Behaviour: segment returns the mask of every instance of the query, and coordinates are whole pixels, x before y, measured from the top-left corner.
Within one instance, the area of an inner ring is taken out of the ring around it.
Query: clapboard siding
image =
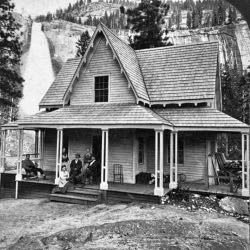
[[[184,164],[178,164],[178,173],[185,173],[187,181],[192,181],[202,179],[204,178],[204,174],[206,163],[206,138],[205,134],[194,134],[188,137],[184,135]],[[153,136],[148,139],[147,148],[147,172],[154,173],[155,171],[155,141],[154,143],[155,138]],[[166,153],[167,145],[169,142],[169,136],[165,135],[164,138],[164,174],[169,174],[170,168],[169,164],[167,164],[167,155]]]
[[[73,129],[75,130],[71,130],[67,131],[67,132],[69,139],[69,146],[68,151],[69,159],[72,160],[74,159],[74,154],[77,153],[78,153],[83,157],[86,152],[86,148],[88,147],[88,148],[92,149],[92,137],[95,132],[95,130],[85,129]]]
[[[116,131],[110,131],[109,148],[109,170],[108,181],[113,181],[113,164],[121,164],[123,167],[123,173],[124,183],[134,183],[133,172],[133,135],[132,131],[123,130],[119,131],[114,130]]]
[[[109,75],[110,79],[109,94],[109,103],[135,103],[135,98],[131,88],[128,88],[128,83],[123,73],[121,73],[121,69],[117,61],[113,59],[112,50],[107,46],[103,37],[100,37],[95,43],[92,57],[90,56],[86,65],[86,68],[84,68],[79,78],[79,81],[75,85],[71,98],[71,105],[80,105],[94,102],[94,76],[101,75]]]
[[[53,171],[55,171],[56,165],[56,147],[57,141],[56,143],[57,137],[57,132],[56,130],[48,129],[45,131],[44,150],[44,170]]]
[[[199,180],[204,178],[204,174],[206,162],[206,139],[205,135],[201,134],[197,134],[193,136],[185,137],[184,148],[184,165],[180,165],[178,171],[180,173],[184,173],[186,176],[186,180],[188,181],[192,181]]]
[[[113,164],[120,164],[123,166],[124,180],[125,183],[133,183],[133,133],[128,130],[110,130],[109,135],[109,162],[108,177],[108,181],[113,181]],[[101,134],[101,131],[93,130],[83,130],[77,129],[79,130],[71,130],[66,132],[69,137],[69,156],[70,160],[74,159],[74,155],[76,152],[80,153],[82,158],[85,153],[86,148],[88,147],[92,150],[92,139],[93,135]]]

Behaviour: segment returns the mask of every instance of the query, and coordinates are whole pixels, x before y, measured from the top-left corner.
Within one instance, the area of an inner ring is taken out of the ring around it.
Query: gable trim
[[[86,52],[79,65],[74,75],[73,79],[69,85],[64,95],[63,100],[63,106],[65,106],[66,100],[67,102],[70,98],[74,85],[77,81],[79,78],[81,69],[84,64],[85,64],[86,67],[85,70],[82,71],[82,73],[85,73],[87,68],[87,67],[92,59],[93,55],[95,51],[96,50],[93,50],[87,63],[87,56]],[[91,50],[93,47],[94,49],[93,43],[93,41],[90,45]],[[100,41],[98,41],[97,45],[99,45]],[[96,47],[97,49],[97,46]]]

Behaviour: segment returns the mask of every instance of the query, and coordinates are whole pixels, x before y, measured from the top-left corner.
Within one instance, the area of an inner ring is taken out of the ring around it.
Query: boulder
[[[244,200],[240,198],[228,197],[224,197],[226,198],[221,199],[219,203],[220,207],[226,211],[240,214],[249,215],[248,205],[247,201]]]

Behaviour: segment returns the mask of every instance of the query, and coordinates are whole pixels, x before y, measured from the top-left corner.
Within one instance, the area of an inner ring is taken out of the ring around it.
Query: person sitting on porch
[[[58,186],[55,187],[52,191],[52,193],[66,193],[70,186],[71,186],[69,180],[69,171],[68,173],[66,165],[62,165],[61,171],[60,173]]]
[[[88,166],[88,167],[85,168],[82,173],[83,179],[83,184],[85,184],[87,178],[91,178],[92,177],[93,182],[96,183],[97,183],[99,175],[99,171],[100,169],[99,165],[94,156],[91,157],[91,161]]]
[[[25,170],[27,175],[31,175],[33,172],[35,176],[38,176],[38,172],[42,175],[45,180],[46,177],[42,169],[37,167],[37,164],[34,164],[30,159],[30,154],[26,154],[26,156],[25,160],[22,161],[22,166]]]
[[[92,159],[92,153],[90,152],[90,148],[86,148],[86,152],[84,156],[84,163],[85,165],[90,163]]]
[[[80,154],[76,153],[75,155],[75,159],[71,161],[70,168],[70,179],[68,180],[74,184],[76,184],[81,181],[81,177],[82,161],[80,159]]]

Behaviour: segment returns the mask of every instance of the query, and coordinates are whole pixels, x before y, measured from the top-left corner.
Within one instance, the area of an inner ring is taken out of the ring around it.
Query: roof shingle
[[[69,86],[78,67],[81,61],[81,58],[72,58],[74,59],[70,59],[65,63],[60,71],[56,77],[56,78],[44,96],[40,102],[39,106],[41,107],[46,106],[59,106],[63,104],[63,98],[65,93]]]
[[[151,110],[148,108],[139,105],[133,104],[92,104],[90,105],[73,106],[69,106],[50,112],[42,112],[35,115],[24,118],[18,121],[18,125],[23,125],[27,124],[32,125],[36,124],[55,125],[102,125],[106,124],[113,125],[111,124],[118,125],[130,124],[141,125],[150,124],[159,125],[163,124],[170,125],[167,121],[163,119]]]
[[[217,42],[211,42],[209,43],[204,43],[187,45],[163,47],[151,49],[137,50],[136,52],[149,96],[150,101],[169,101],[203,99],[207,99],[214,98],[217,68],[217,60],[219,47]]]
[[[211,128],[246,128],[250,127],[247,124],[243,123],[236,119],[226,114],[215,109],[207,108],[171,108],[169,109],[153,109],[153,111],[164,119],[165,119],[170,123],[177,127],[190,127]]]

